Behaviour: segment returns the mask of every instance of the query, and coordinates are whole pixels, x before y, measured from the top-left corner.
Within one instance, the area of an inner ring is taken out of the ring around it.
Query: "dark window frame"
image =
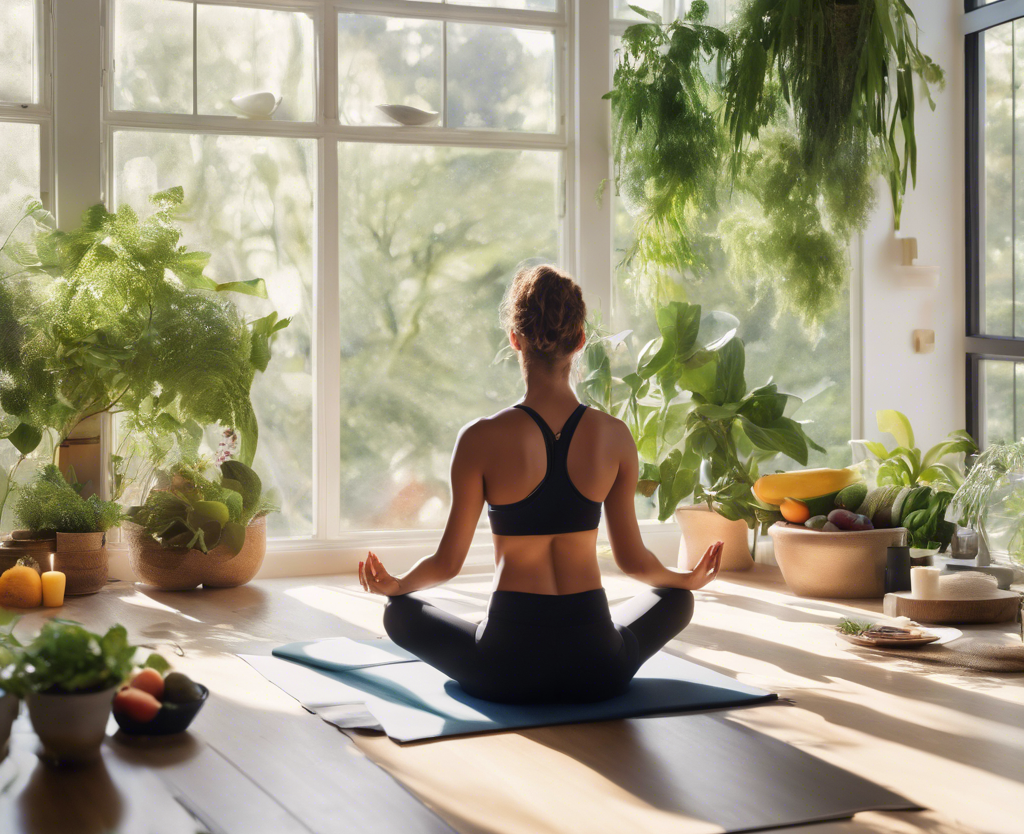
[[[963,0],[969,31],[973,22],[984,23],[984,28],[965,34],[965,246],[966,312],[965,331],[966,429],[978,440],[982,440],[983,418],[981,411],[981,364],[982,360],[1024,361],[1024,337],[992,336],[982,332],[982,287],[983,275],[982,258],[981,199],[984,173],[982,156],[983,138],[983,114],[984,56],[982,49],[982,36],[986,30],[1024,17],[1024,5],[1018,0],[1000,0],[987,4],[977,0]]]

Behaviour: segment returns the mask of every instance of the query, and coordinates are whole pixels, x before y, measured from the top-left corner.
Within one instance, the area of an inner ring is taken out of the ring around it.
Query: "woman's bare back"
[[[494,535],[496,570],[495,589],[540,594],[572,594],[601,588],[601,578],[596,556],[597,529],[551,535]],[[479,463],[483,475],[485,499],[493,505],[514,504],[528,497],[540,484],[547,474],[547,454],[543,434],[532,418],[520,409],[510,408],[475,423],[472,430],[476,436],[473,445],[482,457]],[[613,425],[618,422],[598,411],[588,409],[580,420],[569,446],[567,466],[572,485],[586,498],[599,503],[604,501],[616,479],[622,454],[621,441]],[[578,403],[568,401],[564,403],[529,403],[557,436]]]

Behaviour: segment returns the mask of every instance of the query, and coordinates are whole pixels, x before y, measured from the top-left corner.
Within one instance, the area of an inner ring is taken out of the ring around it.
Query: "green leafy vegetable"
[[[78,623],[54,618],[44,624],[36,638],[16,652],[13,662],[0,669],[0,688],[23,697],[29,693],[62,694],[97,692],[116,686],[123,682],[136,666],[135,660],[138,649],[129,643],[124,626],[115,625],[102,635],[90,632]],[[143,663],[162,672],[170,667],[160,655],[153,653]]]
[[[847,619],[843,619],[836,626],[837,630],[845,634],[858,635],[871,628],[873,624]]]

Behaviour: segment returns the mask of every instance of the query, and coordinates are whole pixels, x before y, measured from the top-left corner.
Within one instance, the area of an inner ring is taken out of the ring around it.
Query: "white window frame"
[[[39,147],[40,177],[39,188],[40,201],[50,211],[54,210],[53,196],[54,188],[53,137],[54,126],[52,102],[52,14],[50,0],[35,0],[36,26],[34,50],[37,58],[35,85],[38,92],[38,102],[0,102],[0,122],[34,124],[39,127],[40,142]]]
[[[53,61],[57,69],[52,111],[33,113],[33,118],[56,125],[54,164],[46,170],[59,172],[55,202],[60,226],[74,225],[84,209],[113,195],[112,136],[119,129],[315,138],[319,148],[314,305],[316,311],[313,356],[315,461],[326,461],[314,471],[314,536],[271,541],[262,575],[299,575],[351,571],[370,546],[397,569],[434,549],[440,530],[341,530],[338,509],[340,501],[340,336],[335,313],[339,305],[338,255],[337,226],[337,143],[341,141],[560,151],[563,155],[564,212],[561,232],[563,265],[579,279],[589,306],[609,320],[612,294],[612,202],[594,197],[611,172],[609,106],[602,98],[611,84],[611,0],[562,0],[556,13],[393,0],[197,0],[204,4],[310,12],[316,31],[316,118],[313,122],[253,121],[217,116],[144,113],[113,110],[110,97],[114,0],[41,0],[53,16]],[[554,30],[556,42],[556,133],[549,134],[425,127],[350,126],[338,124],[337,33],[333,15],[344,11]],[[674,523],[641,522],[652,548],[669,559],[679,542]],[[492,549],[489,530],[481,526],[471,552],[482,557]],[[112,425],[103,427],[101,455],[109,455]],[[114,544],[114,571],[125,561],[122,546]],[[109,496],[109,482],[100,491]]]

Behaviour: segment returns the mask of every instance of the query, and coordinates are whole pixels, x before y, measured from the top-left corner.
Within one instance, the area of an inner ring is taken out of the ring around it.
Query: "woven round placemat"
[[[995,645],[961,638],[955,647],[951,645],[926,645],[919,648],[896,648],[876,649],[844,644],[844,648],[871,659],[881,656],[913,660],[973,671],[1007,673],[1024,673],[1024,644]]]

